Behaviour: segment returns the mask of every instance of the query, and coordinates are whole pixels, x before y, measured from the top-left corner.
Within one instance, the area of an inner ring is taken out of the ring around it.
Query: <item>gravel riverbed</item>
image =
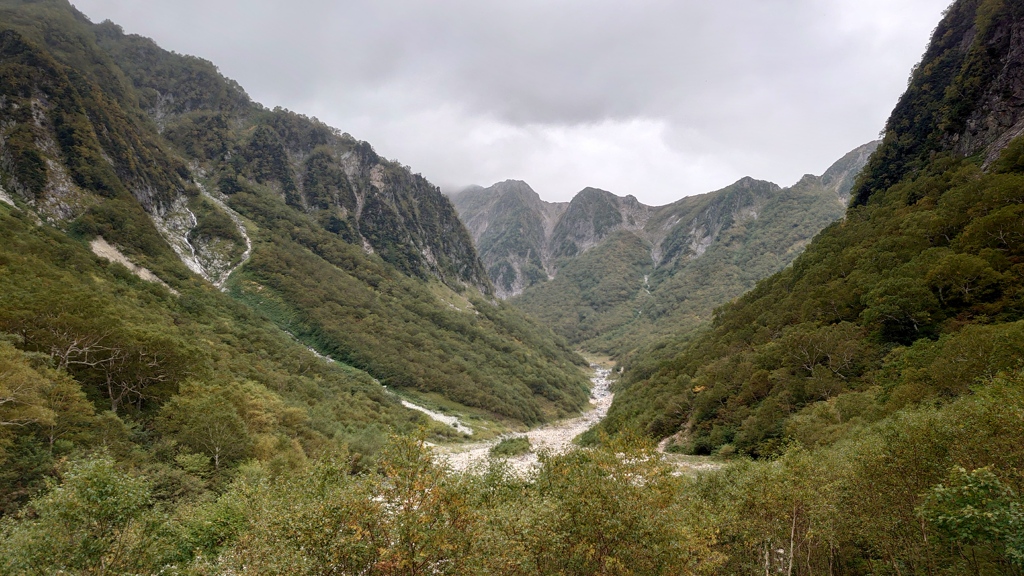
[[[610,390],[610,377],[611,370],[594,365],[595,372],[591,380],[593,384],[590,399],[591,409],[579,416],[560,421],[519,434],[512,434],[507,437],[527,436],[531,444],[532,452],[507,459],[510,465],[520,473],[527,473],[538,466],[537,452],[561,453],[569,449],[574,438],[600,421],[606,414],[614,396]],[[490,449],[503,438],[499,438],[491,441],[469,444],[436,446],[435,451],[454,469],[460,471],[486,466]]]

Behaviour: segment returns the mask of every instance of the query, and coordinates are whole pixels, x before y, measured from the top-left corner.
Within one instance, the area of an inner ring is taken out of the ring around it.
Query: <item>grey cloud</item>
[[[585,174],[563,174],[558,166],[608,175],[613,158],[586,158],[585,147],[551,136],[567,128],[584,144],[599,133],[611,138],[631,136],[593,127],[617,123],[626,131],[633,120],[663,123],[662,141],[676,156],[663,153],[665,165],[651,170],[668,181],[635,184],[668,197],[706,191],[700,187],[750,174],[789,184],[805,171],[822,171],[830,160],[875,136],[948,0],[724,0],[713,2],[701,0],[523,0],[511,3],[470,0],[299,0],[291,2],[220,0],[78,0],[78,7],[95,19],[112,18],[130,31],[155,37],[165,47],[211,59],[263,103],[317,114],[441,183],[469,183],[469,179],[527,177],[531,170],[550,181],[532,183],[539,191],[585,181]],[[633,185],[625,163],[616,182],[584,182],[609,189]],[[480,130],[502,125],[515,133],[507,138],[478,138]],[[703,181],[686,174],[708,173]]]

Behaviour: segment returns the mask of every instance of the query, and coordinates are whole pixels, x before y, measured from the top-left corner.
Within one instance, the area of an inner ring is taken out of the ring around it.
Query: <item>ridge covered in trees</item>
[[[974,380],[1017,368],[1024,352],[1021,336],[1024,317],[1024,172],[1017,160],[1024,141],[1016,138],[985,169],[981,158],[959,156],[954,148],[932,151],[931,160],[889,187],[871,190],[865,202],[855,199],[845,218],[823,231],[791,267],[767,279],[737,301],[719,309],[708,333],[688,344],[667,342],[630,362],[622,392],[604,425],[607,431],[628,427],[657,437],[676,436],[681,450],[706,453],[726,447],[754,455],[772,455],[794,436],[812,444],[824,443],[857,423],[876,421],[906,406],[943,401],[968,393]],[[974,50],[991,50],[986,36],[975,31],[1011,27],[1019,20],[1010,4],[960,2],[951,7],[910,87],[890,120],[890,130],[854,189],[864,190],[875,179],[879,164],[897,140],[909,138],[896,127],[910,105],[928,109],[930,104],[915,97],[930,80],[929,69],[958,55],[968,75],[973,58],[959,49],[939,50],[952,30],[970,30]]]
[[[161,50],[151,40],[126,34],[110,22],[95,25],[64,1],[29,2],[6,0],[0,4],[0,82],[4,123],[0,184],[18,205],[84,242],[101,237],[178,292],[195,286],[200,274],[304,343],[396,389],[459,403],[511,424],[533,424],[579,410],[587,399],[582,360],[549,332],[490,296],[491,288],[468,236],[447,199],[429,182],[397,163],[379,157],[369,145],[302,115],[253,103],[239,86],[221,76],[210,62]],[[167,378],[172,389],[181,378]]]

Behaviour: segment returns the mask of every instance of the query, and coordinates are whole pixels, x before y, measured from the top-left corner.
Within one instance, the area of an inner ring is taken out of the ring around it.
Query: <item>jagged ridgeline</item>
[[[533,424],[580,409],[588,397],[581,359],[553,335],[492,296],[492,289],[466,231],[448,200],[429,182],[398,163],[379,157],[370,145],[312,119],[284,110],[263,108],[206,60],[167,52],[148,39],[125,34],[113,23],[94,24],[64,0],[29,2],[2,0],[0,4],[0,199],[5,216],[22,222],[38,216],[43,228],[9,227],[4,232],[15,239],[57,229],[75,241],[6,242],[2,248],[10,259],[29,258],[67,278],[63,284],[34,281],[30,265],[7,267],[3,278],[12,289],[0,294],[0,331],[19,334],[17,346],[26,352],[51,354],[50,344],[23,331],[26,325],[56,332],[49,313],[37,306],[62,288],[88,292],[92,282],[126,282],[115,269],[94,262],[87,248],[127,262],[160,283],[123,288],[132,294],[142,291],[145,313],[205,326],[208,332],[175,331],[198,355],[183,366],[205,366],[221,376],[218,356],[235,354],[206,342],[245,342],[257,356],[286,344],[264,347],[254,335],[269,330],[266,319],[301,342],[386,385],[420,395],[435,394],[498,418]],[[162,395],[128,394],[143,412],[168,400],[193,371],[162,378]],[[116,331],[149,322],[121,312],[117,301],[105,321]],[[376,393],[381,424],[389,424],[393,402]],[[171,325],[157,323],[144,328],[157,335]],[[68,260],[90,262],[83,268],[63,268]],[[211,308],[232,311],[225,317],[208,314]],[[274,369],[286,373],[296,367],[285,362]],[[312,398],[303,410],[322,410]]]
[[[858,181],[845,219],[825,229],[790,267],[758,284],[753,291],[718,311],[711,331],[689,344],[663,343],[661,351],[631,361],[624,384],[604,424],[606,430],[638,429],[657,438],[672,436],[678,449],[702,454],[724,449],[758,455],[773,455],[792,439],[809,446],[828,443],[906,407],[947,401],[970,393],[978,381],[1021,367],[1024,351],[1024,117],[1023,37],[1019,34],[1024,8],[1017,2],[984,1],[954,3],[936,30],[928,51],[887,124],[884,140]]]
[[[874,141],[850,152],[819,177],[808,175],[789,189],[747,177],[719,191],[688,197],[663,207],[648,207],[631,196],[622,197],[591,187],[580,192],[568,203],[546,203],[524,182],[506,181],[487,188],[469,188],[452,197],[473,238],[498,294],[543,321],[571,343],[587,349],[621,355],[665,337],[692,333],[709,319],[714,309],[752,288],[757,281],[787,266],[819,231],[845,213],[854,179],[878,144]]]

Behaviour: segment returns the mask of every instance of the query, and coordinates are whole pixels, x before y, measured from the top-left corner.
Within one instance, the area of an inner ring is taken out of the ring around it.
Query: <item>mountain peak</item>
[[[585,196],[615,196],[614,194],[605,190],[599,188],[593,187],[588,186],[579,191],[576,195],[577,197],[582,195]]]
[[[497,183],[487,189],[481,191],[485,193],[488,191],[500,195],[514,194],[520,197],[525,201],[530,202],[541,202],[539,194],[530,187],[528,183],[520,180],[507,180]]]
[[[839,160],[832,164],[821,176],[822,183],[836,192],[839,197],[844,203],[848,203],[850,192],[854,185],[857,176],[866,164],[871,156],[879,147],[881,140],[876,140],[858,147],[845,155]]]
[[[505,186],[520,186],[530,188],[529,184],[522,180],[516,179],[507,179],[503,181],[493,185],[494,187]]]

